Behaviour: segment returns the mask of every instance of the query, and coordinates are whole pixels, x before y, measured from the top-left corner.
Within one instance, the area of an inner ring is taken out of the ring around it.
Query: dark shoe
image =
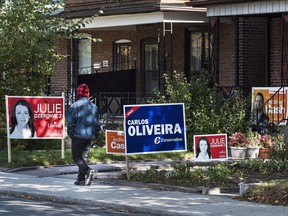
[[[85,186],[85,181],[83,180],[81,181],[77,180],[73,183],[76,185],[81,186]]]
[[[87,173],[86,182],[85,180],[85,185],[90,186],[92,182],[93,178],[93,170],[91,169],[89,169]]]

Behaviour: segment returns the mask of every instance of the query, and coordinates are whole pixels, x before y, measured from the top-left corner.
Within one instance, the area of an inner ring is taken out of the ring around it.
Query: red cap
[[[77,90],[76,94],[78,98],[85,97],[89,98],[88,97],[90,96],[90,92],[88,86],[85,84],[81,84],[77,89]]]

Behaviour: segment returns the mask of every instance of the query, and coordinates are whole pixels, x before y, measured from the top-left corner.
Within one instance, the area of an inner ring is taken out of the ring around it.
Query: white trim
[[[220,16],[225,16],[246,15],[262,14],[273,13],[277,13],[288,12],[288,0],[277,0],[273,1],[260,1],[262,2],[257,1],[257,2],[253,1],[245,3],[228,4],[220,5],[208,6],[207,9],[207,17]]]
[[[133,41],[125,39],[121,39],[114,42],[117,44],[126,43],[130,43]]]
[[[147,24],[160,23],[164,22],[179,23],[202,23],[207,22],[206,12],[176,12],[178,13],[172,12],[154,12],[152,13],[129,14],[125,15],[103,16],[95,17],[91,23],[85,25],[84,29],[92,29],[112,27],[129,26]]]

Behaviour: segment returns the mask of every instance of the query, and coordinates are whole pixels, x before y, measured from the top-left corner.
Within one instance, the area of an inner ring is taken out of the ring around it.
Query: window
[[[154,80],[158,80],[158,44],[146,44],[145,47],[145,71],[149,71],[149,72],[151,75],[151,79]]]
[[[133,63],[131,59],[131,41],[129,40],[122,39],[117,41],[114,44],[114,62],[113,67],[114,71],[125,70],[133,69],[132,68],[132,63]]]
[[[190,35],[190,55],[189,60],[190,72],[199,72],[203,69],[208,69],[208,60],[209,56],[208,49],[208,33],[204,32],[191,32]]]

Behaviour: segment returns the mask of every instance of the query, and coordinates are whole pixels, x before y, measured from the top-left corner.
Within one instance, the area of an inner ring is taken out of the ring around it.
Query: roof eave
[[[227,4],[240,3],[245,2],[249,2],[251,1],[243,0],[190,0],[190,2],[188,2],[184,3],[188,6],[197,7],[205,7],[213,5]],[[260,0],[252,0],[255,1],[262,1]]]

